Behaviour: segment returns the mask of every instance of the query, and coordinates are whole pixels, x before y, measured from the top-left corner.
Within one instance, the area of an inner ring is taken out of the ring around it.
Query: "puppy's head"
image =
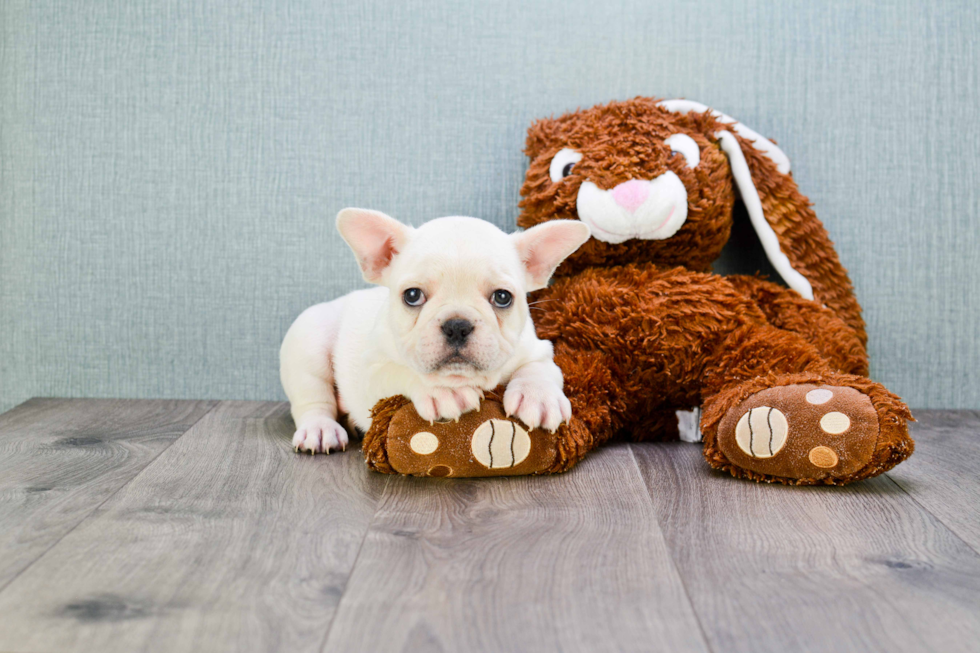
[[[579,221],[550,221],[521,233],[508,235],[487,221],[466,217],[435,218],[415,230],[378,211],[352,208],[342,210],[336,219],[339,232],[354,252],[366,281],[390,288],[386,319],[402,361],[435,383],[446,385],[478,383],[481,377],[489,377],[508,362],[529,319],[527,292],[545,287],[557,265],[589,238],[589,228]]]

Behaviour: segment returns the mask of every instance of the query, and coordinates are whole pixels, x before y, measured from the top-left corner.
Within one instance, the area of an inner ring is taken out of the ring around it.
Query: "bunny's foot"
[[[913,419],[906,406],[881,386],[865,378],[849,375],[833,375],[829,378],[803,374],[755,379],[706,400],[702,429],[705,435],[705,457],[713,467],[729,471],[732,475],[760,481],[793,484],[843,484],[878,475],[910,456],[915,444],[908,435],[907,420]]]
[[[379,402],[372,419],[372,425],[364,439],[364,451],[368,464],[377,471],[429,477],[468,477],[507,476],[564,472],[581,459],[590,447],[591,441],[578,446],[584,427],[574,422],[564,423],[554,432],[540,428],[528,428],[521,420],[506,416],[500,392],[487,393],[478,410],[465,413],[457,419],[431,422],[420,417],[411,403],[394,398]]]

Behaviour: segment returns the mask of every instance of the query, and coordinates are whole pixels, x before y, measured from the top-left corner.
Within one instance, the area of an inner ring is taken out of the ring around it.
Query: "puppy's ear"
[[[353,251],[361,268],[364,279],[370,283],[383,283],[385,272],[395,256],[404,248],[411,236],[412,229],[381,212],[366,209],[346,208],[338,213],[336,221],[338,231]]]
[[[550,278],[560,263],[589,239],[591,234],[588,225],[576,220],[553,220],[535,226],[523,232],[511,235],[526,271],[527,290],[532,291],[546,287]]]

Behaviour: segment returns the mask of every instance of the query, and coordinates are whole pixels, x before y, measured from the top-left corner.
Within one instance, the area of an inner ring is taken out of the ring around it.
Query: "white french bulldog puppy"
[[[357,258],[365,280],[380,287],[356,291],[333,301],[308,308],[291,324],[280,350],[281,378],[296,426],[293,443],[296,450],[314,453],[347,448],[348,434],[337,421],[338,414],[347,413],[352,424],[363,431],[370,427],[370,411],[379,399],[400,394],[410,399],[419,415],[429,421],[457,419],[463,413],[478,409],[483,392],[505,382],[504,409],[530,427],[554,430],[571,415],[571,407],[563,392],[563,376],[552,359],[552,343],[536,338],[525,293],[545,287],[556,267],[590,237],[589,227],[580,221],[553,220],[509,236],[487,221],[466,217],[439,218],[413,229],[380,212],[349,207],[337,215],[337,228]]]

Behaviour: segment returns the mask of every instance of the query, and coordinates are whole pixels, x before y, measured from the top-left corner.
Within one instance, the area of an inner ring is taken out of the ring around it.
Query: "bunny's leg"
[[[836,371],[864,376],[868,375],[868,359],[865,347],[858,333],[833,311],[815,301],[805,299],[793,290],[756,276],[736,275],[724,278],[760,308],[772,326],[799,334],[815,347],[831,364]]]
[[[800,296],[797,292],[757,276],[735,275],[724,279],[760,309],[771,326],[800,335],[828,362],[833,371],[864,376],[868,374],[868,360],[865,348],[858,333],[830,309]],[[682,411],[667,409],[646,412],[630,434],[631,439],[649,441],[681,439],[694,442],[702,441],[698,425],[702,407],[696,406],[692,410]]]

